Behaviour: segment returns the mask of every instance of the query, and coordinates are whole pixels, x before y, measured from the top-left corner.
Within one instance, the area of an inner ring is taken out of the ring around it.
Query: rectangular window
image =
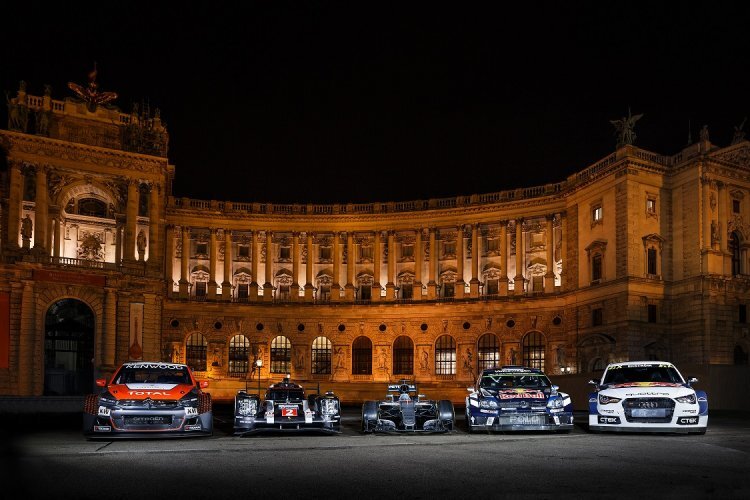
[[[496,280],[488,280],[486,283],[486,295],[497,295],[499,292],[498,281]]]
[[[601,221],[603,217],[603,213],[601,205],[597,205],[592,208],[592,220],[593,222],[597,222]]]
[[[361,285],[359,290],[360,300],[371,300],[372,289],[372,285]]]
[[[331,289],[330,285],[321,285],[319,290],[320,296],[320,300],[324,301],[325,302],[330,300],[330,297]]]
[[[196,254],[205,255],[208,253],[208,244],[204,242],[200,243],[196,243]]]
[[[735,199],[733,200],[732,201],[733,213],[736,214],[740,214],[741,210],[740,200]]]
[[[648,322],[651,323],[656,323],[657,321],[657,306],[654,304],[648,304],[647,309],[648,307]]]
[[[443,257],[455,257],[456,250],[456,246],[455,242],[443,242]]]
[[[207,283],[205,282],[196,282],[195,285],[195,296],[198,297],[205,297],[206,295],[207,287]]]
[[[290,298],[290,286],[288,285],[279,285],[279,298],[282,300],[289,300]]]
[[[545,279],[541,276],[533,276],[532,279],[532,291],[535,292],[541,292],[544,290],[543,279]]]
[[[494,239],[489,239],[485,240],[485,249],[486,253],[494,253],[498,252],[499,248],[499,239],[497,238],[492,238]]]
[[[360,259],[366,261],[372,261],[373,257],[373,247],[371,246],[361,246],[360,249]]]
[[[646,203],[646,212],[649,214],[656,214],[656,199],[652,198],[647,198]]]
[[[740,304],[739,307],[739,323],[747,323],[747,308],[745,304]]]
[[[320,247],[319,250],[320,260],[325,261],[327,261],[331,260],[332,251],[331,247]]]
[[[592,326],[601,326],[603,323],[603,312],[602,308],[597,308],[592,310]]]
[[[402,284],[401,287],[401,298],[405,299],[409,299],[413,298],[413,285],[411,284]]]
[[[247,245],[239,245],[238,248],[238,256],[244,258],[249,258],[250,256],[250,247]]]
[[[402,259],[413,259],[414,255],[414,246],[412,245],[402,245]]]
[[[291,258],[291,248],[287,246],[281,246],[279,250],[279,256],[280,260],[290,260]]]
[[[648,274],[653,275],[657,275],[657,254],[656,249],[650,247],[647,251],[648,260],[647,265],[647,270]]]
[[[452,283],[444,283],[443,286],[443,297],[449,298],[455,296],[455,288],[454,283],[450,282]]]
[[[602,256],[598,254],[592,258],[592,268],[591,273],[593,282],[596,282],[602,279]]]
[[[240,299],[247,299],[249,296],[249,285],[245,283],[246,284],[239,284],[237,288],[237,297]]]

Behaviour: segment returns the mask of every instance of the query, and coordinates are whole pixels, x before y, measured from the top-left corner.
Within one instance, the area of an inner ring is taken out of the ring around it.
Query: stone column
[[[175,236],[174,225],[171,224],[166,226],[165,254],[165,279],[167,287],[167,296],[171,297],[173,293],[174,275],[173,265],[174,263],[175,243],[174,238]]]
[[[273,233],[268,230],[265,232],[266,240],[266,249],[265,282],[263,286],[263,297],[265,302],[272,302],[274,297],[273,272]]]
[[[135,252],[137,221],[139,198],[138,180],[130,179],[128,183],[128,192],[124,246],[124,251],[123,260],[126,262],[132,262],[136,261]]]
[[[413,285],[413,299],[418,301],[422,299],[422,271],[423,261],[422,238],[422,228],[418,228],[415,232],[415,243],[414,247],[415,257],[415,281]]]
[[[20,228],[20,222],[22,211],[23,185],[23,177],[21,174],[21,162],[16,160],[9,160],[10,176],[8,211],[8,216],[7,247],[11,250],[19,250]]]
[[[223,280],[221,285],[222,289],[222,300],[227,301],[231,301],[232,297],[232,266],[233,262],[232,235],[232,231],[225,228],[224,231],[224,250],[223,273]]]
[[[508,296],[508,260],[509,252],[507,235],[508,221],[504,220],[500,222],[500,250],[501,254],[500,265],[499,289],[498,292],[500,296]]]
[[[293,280],[290,288],[291,300],[295,302],[299,300],[299,292],[300,288],[299,281],[299,265],[300,261],[299,240],[299,232],[294,231],[292,236],[293,240],[292,249],[292,268]]]
[[[478,279],[479,263],[479,247],[480,243],[479,238],[479,224],[472,224],[472,254],[471,271],[472,275],[470,283],[470,297],[475,298],[479,298],[479,288],[480,280]]]
[[[356,261],[353,238],[353,232],[348,230],[347,235],[347,281],[345,285],[345,300],[349,302],[353,302],[355,298],[354,275]]]
[[[217,252],[217,229],[213,228],[209,228],[210,237],[209,260],[209,279],[207,287],[207,295],[210,300],[215,300],[217,297],[217,291],[218,285],[216,281],[217,261],[218,257]]]
[[[57,217],[53,219],[53,233],[54,237],[53,246],[53,255],[56,259],[60,257],[61,247],[61,234],[60,221]]]
[[[47,254],[47,250],[44,245],[47,241],[48,216],[47,175],[47,167],[40,165],[36,167],[36,186],[35,209],[34,242],[34,249],[37,254]]]
[[[377,302],[381,300],[381,270],[382,260],[381,237],[382,236],[380,231],[375,231],[373,239],[373,256],[374,260],[373,273],[373,278],[374,282],[371,294],[371,299],[373,302]]]
[[[305,302],[312,303],[314,300],[314,292],[315,288],[313,282],[313,265],[314,261],[313,250],[313,233],[307,230],[306,237],[306,246],[307,250],[306,265],[306,280],[304,288],[305,290]]]
[[[189,295],[189,268],[188,270],[190,251],[190,229],[186,226],[182,225],[182,243],[181,266],[181,273],[179,283],[179,295],[181,299],[186,299]]]
[[[437,284],[436,277],[439,258],[439,250],[437,244],[436,234],[437,230],[433,227],[429,227],[429,243],[430,253],[428,265],[428,270],[427,299],[430,300],[435,300],[437,297]]]
[[[524,285],[523,266],[525,249],[523,239],[523,219],[519,218],[515,220],[516,238],[516,274],[514,278],[514,295],[524,295]]]
[[[21,316],[18,346],[18,387],[20,396],[29,396],[33,394],[34,360],[34,340],[36,332],[35,323],[35,306],[33,282],[24,280],[21,301]]]
[[[464,298],[465,294],[464,267],[464,228],[462,225],[457,227],[456,246],[457,277],[455,287],[455,297],[459,299]]]
[[[727,252],[728,248],[727,227],[728,227],[727,206],[727,184],[722,182],[723,183],[718,183],[718,224],[720,248],[721,252]]]
[[[340,233],[336,231],[333,234],[333,275],[331,288],[330,299],[333,302],[338,302],[340,299],[340,251],[339,247]]]
[[[547,271],[544,277],[544,287],[545,293],[553,293],[554,291],[555,280],[554,267],[555,267],[553,249],[554,251],[554,240],[553,223],[554,215],[550,214],[546,216],[547,228],[546,249]]]
[[[561,285],[560,286],[561,290],[565,290],[568,272],[566,267],[567,263],[566,257],[567,255],[567,246],[566,242],[567,234],[567,215],[564,210],[560,215],[561,219],[560,230],[560,237],[561,245],[560,258],[561,262],[560,281]]]
[[[253,230],[251,236],[251,268],[252,280],[249,286],[249,301],[253,302],[258,301],[259,297],[258,293],[259,289],[258,279],[259,265],[259,255],[258,234],[258,230]]]
[[[104,309],[104,319],[103,324],[104,328],[102,356],[102,370],[110,372],[115,369],[116,337],[116,331],[117,319],[116,315],[117,307],[117,296],[114,288],[105,288]]]
[[[149,219],[148,264],[152,269],[157,270],[161,267],[161,247],[159,239],[160,231],[160,221],[161,217],[160,212],[159,196],[160,186],[152,182],[149,201]]]
[[[395,245],[394,241],[395,233],[393,230],[388,230],[388,256],[387,267],[388,273],[386,287],[386,300],[391,301],[395,300]]]
[[[703,232],[703,249],[712,249],[712,238],[711,231],[712,211],[710,201],[710,181],[704,178],[702,181],[702,200]]]

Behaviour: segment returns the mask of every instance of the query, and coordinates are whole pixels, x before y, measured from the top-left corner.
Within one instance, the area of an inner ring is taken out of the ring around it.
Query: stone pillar
[[[21,316],[18,346],[18,387],[20,396],[29,396],[33,394],[34,360],[34,340],[36,332],[35,323],[35,302],[34,297],[33,282],[24,280],[21,301]]]
[[[305,302],[311,303],[314,301],[314,297],[313,270],[314,257],[313,254],[313,234],[309,230],[306,234],[306,246],[307,250],[306,265],[306,280],[304,288],[305,290]]]
[[[225,228],[223,232],[224,236],[224,250],[223,273],[223,280],[221,285],[222,289],[222,300],[227,301],[231,301],[232,297],[232,266],[233,262],[232,235],[232,231]]]
[[[553,249],[554,251],[554,239],[553,224],[554,214],[546,215],[547,228],[546,249],[547,271],[544,277],[544,289],[545,293],[553,293],[554,291],[555,280],[554,267],[555,267]]]
[[[395,246],[394,239],[395,235],[394,231],[390,230],[388,232],[388,256],[387,267],[388,273],[386,287],[386,301],[393,301],[395,298]]]
[[[22,210],[23,186],[23,177],[21,174],[21,162],[16,160],[9,160],[10,176],[8,211],[7,247],[11,250],[19,250],[20,228],[20,222]]]
[[[565,290],[567,279],[567,262],[566,258],[567,254],[567,246],[566,242],[567,234],[567,215],[564,210],[560,215],[561,219],[560,232],[561,249],[560,253],[561,267],[560,276],[561,290]]]
[[[415,275],[413,287],[413,299],[418,301],[422,299],[422,273],[423,261],[422,238],[422,228],[418,228],[415,232],[415,243],[414,247],[415,257]]]
[[[152,269],[157,270],[161,267],[161,247],[159,239],[160,233],[160,221],[161,217],[160,212],[159,196],[160,186],[154,183],[151,186],[149,202],[149,229],[148,252],[148,264]]]
[[[516,238],[516,274],[514,278],[514,295],[524,295],[524,285],[523,266],[525,249],[523,239],[523,219],[520,218],[515,220]]]
[[[330,298],[332,302],[338,302],[340,299],[340,250],[339,246],[340,238],[340,233],[335,231],[333,234],[333,274]]]
[[[115,369],[116,337],[116,331],[117,319],[116,315],[117,307],[117,296],[114,288],[105,288],[104,309],[104,319],[103,324],[104,328],[102,356],[102,370],[110,372]]]
[[[273,233],[267,230],[265,234],[266,238],[266,249],[265,282],[263,286],[263,295],[264,301],[269,302],[273,301],[274,292],[273,279],[273,260],[274,262],[273,253]]]
[[[712,211],[710,200],[710,181],[706,179],[702,179],[702,209],[703,222],[703,249],[712,249],[712,237],[711,233]]]
[[[179,283],[179,295],[181,299],[186,299],[189,295],[189,268],[188,270],[190,251],[190,229],[186,226],[182,225],[182,243],[181,266],[181,273]]]
[[[381,246],[381,232],[375,230],[373,240],[373,256],[374,260],[373,273],[373,278],[374,282],[372,286],[371,299],[373,302],[377,302],[381,300],[381,288],[382,290],[381,279],[382,251]]]
[[[216,281],[217,261],[218,257],[217,246],[217,229],[211,227],[209,230],[210,235],[209,262],[209,279],[207,287],[207,295],[210,300],[215,300],[217,297],[217,291],[218,285]]]
[[[480,243],[479,238],[479,224],[472,224],[472,250],[471,255],[472,259],[471,266],[471,271],[472,275],[470,283],[470,298],[479,298],[479,288],[480,280],[478,279],[479,263],[479,247]]]
[[[258,234],[258,230],[253,230],[251,237],[251,266],[252,280],[249,286],[249,301],[253,302],[258,301],[259,297],[258,293],[259,289],[258,279],[259,265],[259,255]]]
[[[500,250],[501,254],[500,265],[499,289],[498,292],[500,296],[508,296],[508,261],[509,251],[507,235],[508,221],[504,220],[500,222]]]
[[[135,253],[136,231],[139,200],[138,180],[130,179],[128,183],[128,192],[124,246],[123,262],[136,262]]]
[[[175,237],[174,226],[170,224],[166,226],[165,255],[165,278],[167,289],[167,296],[171,297],[173,293],[174,275],[173,269],[175,248],[175,244],[174,237]]]
[[[720,248],[721,252],[728,252],[728,247],[727,228],[728,228],[727,205],[727,185],[723,182],[718,184],[718,224]],[[728,272],[724,273],[728,275]]]
[[[115,262],[118,267],[122,264],[123,249],[124,227],[124,217],[120,214],[115,214]]]
[[[455,287],[455,297],[459,299],[464,298],[465,294],[464,267],[464,230],[463,226],[458,226],[456,237],[456,249],[457,275]]]
[[[40,165],[36,167],[36,186],[35,209],[34,242],[34,249],[37,254],[47,254],[47,250],[45,246],[47,239],[48,218],[47,173],[47,167]]]
[[[347,281],[345,285],[345,300],[349,302],[353,302],[355,298],[354,275],[356,263],[355,247],[353,239],[353,232],[348,230],[347,235]]]
[[[57,217],[53,219],[53,233],[54,237],[53,246],[53,255],[56,259],[60,257],[61,247],[61,234],[60,221]]]
[[[293,241],[292,248],[292,283],[290,288],[291,300],[295,302],[299,301],[299,292],[300,288],[299,281],[299,265],[300,261],[299,240],[299,232],[294,231],[292,237]]]
[[[436,276],[439,257],[436,235],[436,228],[432,227],[429,230],[429,243],[430,253],[428,265],[428,274],[427,295],[427,300],[435,300],[437,297],[437,285]]]

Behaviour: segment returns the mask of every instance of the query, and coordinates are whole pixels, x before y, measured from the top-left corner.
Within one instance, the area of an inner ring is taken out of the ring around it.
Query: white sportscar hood
[[[673,398],[687,395],[694,394],[694,390],[683,385],[679,384],[656,382],[640,382],[638,383],[631,383],[611,385],[601,389],[599,393],[611,397],[616,397],[622,399],[636,397],[664,397]]]

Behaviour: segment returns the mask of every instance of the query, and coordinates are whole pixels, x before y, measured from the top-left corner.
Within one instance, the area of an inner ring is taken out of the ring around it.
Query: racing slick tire
[[[367,401],[363,404],[362,411],[362,418],[361,420],[362,432],[367,433],[373,432],[373,430],[370,426],[370,422],[377,421],[378,415],[378,405],[376,401]]]
[[[455,412],[453,404],[450,400],[440,400],[437,407],[438,413],[438,417],[441,422],[446,430],[452,431],[454,427],[455,417]]]

